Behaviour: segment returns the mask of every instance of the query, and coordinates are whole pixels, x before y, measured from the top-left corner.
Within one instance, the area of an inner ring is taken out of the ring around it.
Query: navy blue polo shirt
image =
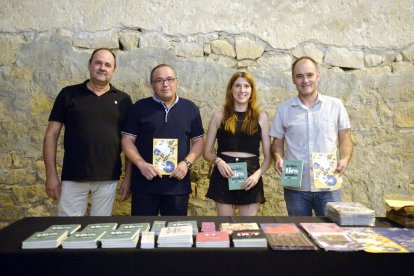
[[[99,181],[118,180],[120,176],[122,163],[120,155],[121,149],[121,128],[125,117],[132,104],[130,96],[110,85],[110,90],[102,95],[98,96],[87,88],[86,84],[88,80],[83,83],[66,87],[61,90],[56,99],[48,121],[56,121],[64,123],[64,155],[61,179],[75,181]]]
[[[182,98],[177,98],[176,102],[169,109],[157,98],[154,96],[137,101],[129,111],[122,129],[122,134],[131,135],[136,137],[135,144],[140,154],[146,162],[152,163],[153,138],[178,139],[178,162],[182,161],[188,154],[190,149],[190,142],[191,138],[202,137],[204,134],[201,117],[198,107],[192,101]],[[180,181],[175,178],[169,178],[169,176],[157,177],[152,180],[148,180],[144,177],[136,166],[133,166],[132,173],[131,188],[133,192],[162,195],[183,195],[191,193],[191,181],[188,172],[184,179]]]

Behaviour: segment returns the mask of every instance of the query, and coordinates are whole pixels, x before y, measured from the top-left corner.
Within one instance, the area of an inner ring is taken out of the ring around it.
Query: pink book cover
[[[201,232],[197,233],[196,240],[196,242],[200,243],[205,242],[217,242],[222,241],[224,242],[229,241],[229,236],[227,232],[217,231],[215,232]]]
[[[265,234],[296,234],[301,233],[301,232],[297,226],[293,223],[261,223],[260,226],[263,230]]]
[[[331,233],[344,232],[344,231],[341,227],[334,223],[300,223],[300,226],[310,234],[325,233]]]
[[[215,222],[202,222],[201,227],[201,232],[214,232],[216,231],[216,227]]]

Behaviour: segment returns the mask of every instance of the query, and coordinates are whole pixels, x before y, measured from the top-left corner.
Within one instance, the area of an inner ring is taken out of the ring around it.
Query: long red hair
[[[258,127],[259,117],[260,113],[257,101],[257,96],[256,85],[252,75],[246,72],[240,72],[235,73],[231,78],[227,86],[225,102],[223,109],[223,119],[222,124],[224,125],[224,129],[234,134],[236,131],[237,116],[235,112],[234,105],[234,100],[232,94],[232,87],[236,80],[240,77],[244,78],[251,86],[251,95],[249,99],[246,114],[242,126],[241,131],[249,135],[252,135],[258,131]]]

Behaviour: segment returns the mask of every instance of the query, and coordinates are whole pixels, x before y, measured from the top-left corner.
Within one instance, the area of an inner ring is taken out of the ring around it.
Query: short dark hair
[[[95,54],[100,51],[103,50],[105,50],[111,53],[114,59],[114,68],[116,68],[116,56],[114,52],[109,48],[104,47],[100,47],[102,48],[95,49],[92,53],[89,60],[89,64],[91,64],[92,61]]]
[[[294,70],[297,63],[302,60],[308,60],[312,62],[315,66],[316,69],[318,69],[318,65],[316,61],[312,58],[308,56],[303,56],[299,58],[293,62],[292,67],[292,75],[294,74]]]
[[[156,66],[151,70],[150,77],[150,83],[154,82],[153,81],[153,75],[156,70],[163,67],[167,67],[171,69],[174,73],[175,77],[177,77],[177,75],[175,69],[171,66],[167,64],[160,64]]]

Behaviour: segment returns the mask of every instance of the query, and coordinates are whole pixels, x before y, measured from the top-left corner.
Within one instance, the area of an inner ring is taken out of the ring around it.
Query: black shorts
[[[228,190],[228,179],[223,177],[218,170],[217,166],[214,166],[210,179],[209,187],[207,192],[206,197],[211,199],[219,203],[238,205],[243,205],[257,203],[264,203],[265,201],[263,185],[262,178],[259,178],[258,183],[254,187],[247,191],[245,190]],[[248,175],[250,175],[260,168],[259,159],[257,156],[245,158],[226,156],[228,155],[219,154],[218,156],[222,159],[227,163],[246,162],[247,164]]]

